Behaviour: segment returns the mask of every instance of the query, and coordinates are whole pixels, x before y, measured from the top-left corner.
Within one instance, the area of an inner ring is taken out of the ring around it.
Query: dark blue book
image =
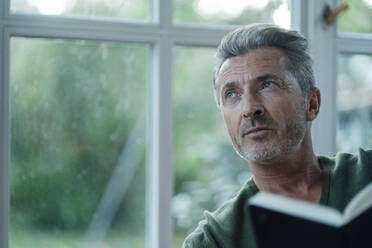
[[[312,247],[323,248],[338,247],[372,247],[372,184],[369,184],[355,196],[348,204],[342,213],[333,208],[273,194],[261,192],[250,198],[248,202],[248,206],[251,216],[255,237],[259,248],[284,247],[290,248],[295,247],[309,248]]]

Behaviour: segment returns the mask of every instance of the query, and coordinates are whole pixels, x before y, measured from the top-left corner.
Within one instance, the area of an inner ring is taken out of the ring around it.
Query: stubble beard
[[[296,151],[302,142],[305,136],[306,132],[306,118],[304,108],[306,107],[301,106],[295,114],[295,118],[290,122],[286,126],[285,131],[283,135],[278,136],[278,133],[269,134],[274,136],[269,137],[270,140],[264,140],[267,138],[263,137],[260,141],[259,138],[254,145],[242,144],[232,137],[233,146],[238,155],[244,159],[250,161],[258,163],[263,163],[273,161],[282,157],[290,154]]]

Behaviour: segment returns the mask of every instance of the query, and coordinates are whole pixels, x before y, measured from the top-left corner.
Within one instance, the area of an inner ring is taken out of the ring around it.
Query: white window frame
[[[162,248],[169,248],[173,246],[173,234],[171,220],[171,202],[173,191],[173,152],[172,63],[172,50],[175,45],[216,47],[224,34],[236,27],[232,26],[199,25],[174,25],[173,20],[173,5],[172,0],[152,0],[150,10],[153,22],[130,21],[102,18],[77,18],[69,17],[14,14],[10,14],[10,0],[2,0],[0,6],[0,110],[0,202],[0,248],[8,248],[9,204],[10,128],[10,101],[9,97],[10,71],[10,39],[15,36],[24,37],[75,39],[115,42],[132,42],[149,44],[152,48],[150,62],[149,138],[149,143],[147,147],[149,168],[147,189],[148,195],[148,214],[147,247]],[[314,60],[314,69],[316,74],[317,86],[321,89],[322,99],[320,117],[313,123],[313,142],[316,153],[329,154],[334,154],[336,149],[336,76],[337,70],[336,55],[340,53],[355,53],[372,54],[372,49],[369,45],[372,39],[371,35],[349,35],[343,34],[337,35],[336,25],[330,25],[326,27],[322,20],[323,6],[326,2],[332,7],[337,6],[337,0],[291,0],[291,10],[292,28],[299,30],[309,39],[310,47]]]

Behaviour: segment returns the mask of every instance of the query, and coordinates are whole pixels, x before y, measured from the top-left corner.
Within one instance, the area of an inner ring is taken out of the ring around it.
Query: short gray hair
[[[214,91],[217,104],[219,105],[218,78],[220,70],[222,65],[228,58],[245,54],[255,49],[267,47],[274,47],[279,49],[285,53],[287,57],[286,62],[287,69],[293,73],[299,83],[303,93],[305,94],[315,87],[315,82],[314,73],[312,67],[313,62],[308,52],[308,43],[306,38],[296,31],[284,29],[272,24],[253,24],[241,27],[227,34],[222,40],[217,49],[216,58],[217,59],[214,71]]]

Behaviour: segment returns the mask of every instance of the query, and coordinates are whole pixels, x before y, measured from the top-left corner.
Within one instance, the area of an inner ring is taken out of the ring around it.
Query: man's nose
[[[242,107],[242,114],[244,118],[248,118],[253,119],[261,116],[264,115],[265,110],[261,102],[255,96],[246,94],[248,95],[244,96]]]

